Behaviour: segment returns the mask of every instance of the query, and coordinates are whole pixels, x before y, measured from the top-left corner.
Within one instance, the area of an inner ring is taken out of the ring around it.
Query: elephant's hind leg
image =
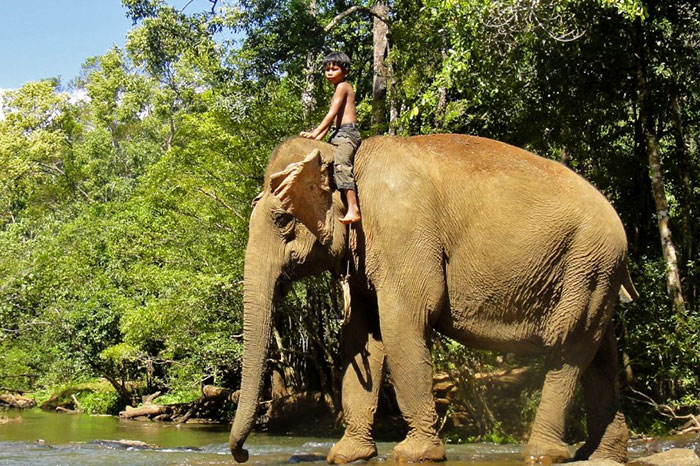
[[[566,285],[559,304],[552,315],[550,322],[558,327],[552,329],[558,338],[552,342],[552,349],[548,359],[548,370],[542,392],[541,400],[527,445],[524,452],[526,462],[546,458],[555,463],[570,459],[569,447],[563,442],[566,416],[570,408],[582,371],[589,366],[603,338],[605,330],[609,325],[613,294],[609,281],[601,279],[590,293],[584,294],[575,291],[588,289],[591,285],[588,278],[573,277]]]
[[[627,459],[627,450],[628,432],[624,416],[620,409],[618,378],[618,370],[617,349],[614,333],[610,324],[603,341],[591,364],[583,374],[582,379],[586,409],[588,432],[588,438],[586,442],[576,453],[575,458],[582,460],[590,458],[599,459],[611,459],[618,462],[625,463]]]
[[[546,375],[540,402],[530,436],[524,451],[524,457],[526,464],[536,464],[543,462],[552,461],[547,464],[564,462],[571,457],[567,446],[563,441],[566,416],[574,396],[580,373],[580,367],[576,364],[564,363],[550,369]]]
[[[348,463],[357,460],[366,460],[378,455],[371,431],[378,400],[378,395],[383,375],[384,351],[379,335],[376,300],[352,293],[353,310],[350,321],[343,329],[341,343],[343,363],[342,402],[346,429],[343,438],[331,448],[326,460],[332,464]]]

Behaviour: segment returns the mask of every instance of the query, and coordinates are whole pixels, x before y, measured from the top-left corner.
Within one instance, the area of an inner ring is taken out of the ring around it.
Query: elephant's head
[[[244,272],[244,346],[241,394],[230,437],[230,450],[238,462],[246,461],[248,456],[242,445],[253,427],[265,366],[272,323],[273,308],[288,283],[293,279],[317,273],[339,265],[345,242],[345,230],[339,220],[343,205],[338,193],[331,190],[329,165],[332,161],[332,155],[327,144],[301,139],[292,139],[281,145],[273,155],[267,169],[264,190],[256,198],[251,216]]]

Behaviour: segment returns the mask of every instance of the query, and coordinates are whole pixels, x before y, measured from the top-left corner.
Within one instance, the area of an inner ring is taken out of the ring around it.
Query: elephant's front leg
[[[328,463],[342,464],[361,459],[367,460],[377,455],[377,449],[372,437],[372,427],[377,406],[379,390],[382,382],[384,361],[384,350],[379,334],[376,299],[353,294],[352,299],[353,307],[350,322],[343,328],[341,342],[343,363],[342,403],[346,429],[343,437],[330,451],[327,458]]]
[[[409,432],[406,438],[394,448],[393,457],[398,462],[445,461],[445,448],[436,431],[437,416],[432,388],[432,364],[426,336],[431,312],[438,312],[440,299],[430,299],[431,293],[422,294],[420,287],[405,293],[379,293],[380,323],[389,369],[401,412],[409,427]]]

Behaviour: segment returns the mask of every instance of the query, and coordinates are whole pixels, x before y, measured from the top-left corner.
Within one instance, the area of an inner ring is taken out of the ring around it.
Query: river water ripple
[[[100,466],[123,465],[203,465],[234,464],[227,445],[229,425],[177,425],[162,423],[119,420],[111,416],[92,416],[49,413],[34,409],[22,411],[0,411],[0,416],[6,419],[0,426],[0,465],[93,465]],[[327,438],[252,434],[245,444],[251,455],[249,464],[275,464],[322,465],[329,450],[339,438]],[[486,443],[447,445],[448,466],[465,465],[476,466],[510,466],[521,465],[522,445],[498,445]],[[379,442],[379,455],[368,464],[391,464],[391,453],[395,443]],[[120,439],[144,442],[151,447],[129,446],[119,443]],[[630,456],[640,456],[644,446],[631,444]]]

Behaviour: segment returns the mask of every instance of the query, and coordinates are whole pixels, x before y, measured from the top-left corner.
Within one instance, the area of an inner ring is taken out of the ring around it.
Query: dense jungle
[[[31,82],[3,93],[0,123],[0,393],[21,393],[42,403],[56,393],[73,394],[82,412],[114,414],[159,391],[159,404],[196,402],[204,385],[235,391],[241,383],[243,260],[252,198],[261,190],[267,158],[282,140],[314,127],[326,113],[332,90],[321,73],[324,54],[336,50],[348,52],[362,138],[383,134],[402,136],[443,132],[471,134],[500,140],[565,164],[597,187],[613,203],[626,229],[630,251],[628,263],[640,300],[619,306],[613,321],[620,351],[623,409],[633,433],[700,432],[700,145],[700,4],[679,0],[257,0],[190,2],[178,10],[163,0],[122,0],[125,14],[134,22],[125,46],[85,60],[80,76]],[[469,350],[435,333],[433,340],[435,382],[444,434],[450,441],[520,439],[537,405],[541,361]],[[275,318],[264,399],[298,395],[325,400],[333,415],[340,411],[339,339],[343,315],[342,293],[337,279],[327,275],[294,284]],[[388,383],[380,409],[398,414]],[[584,429],[580,410],[572,414],[572,440]],[[218,413],[230,420],[233,408]]]

